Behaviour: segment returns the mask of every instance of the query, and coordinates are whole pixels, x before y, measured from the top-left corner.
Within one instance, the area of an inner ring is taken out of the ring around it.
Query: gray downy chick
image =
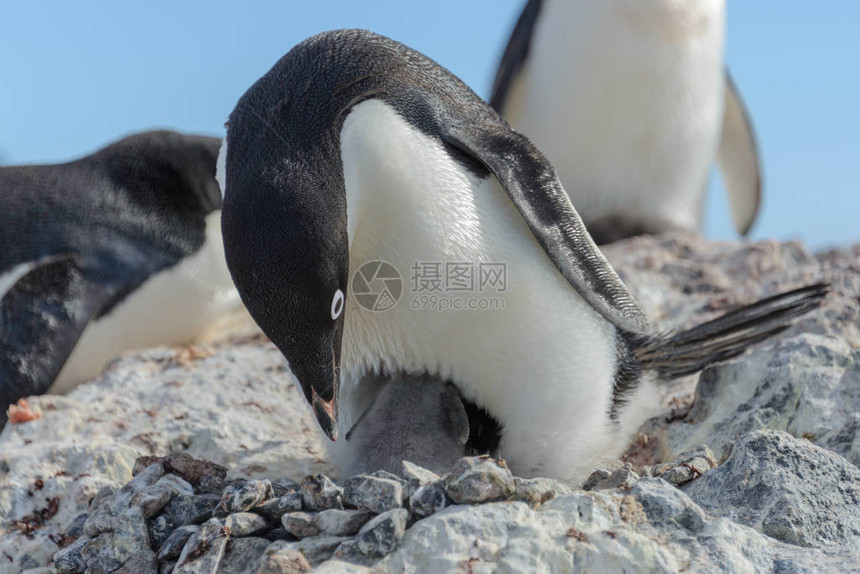
[[[469,421],[463,401],[457,388],[452,384],[428,375],[397,375],[385,381],[371,404],[345,437],[353,445],[343,467],[348,476],[380,470],[401,474],[403,459],[438,473],[445,473],[457,459],[466,455],[469,436]]]

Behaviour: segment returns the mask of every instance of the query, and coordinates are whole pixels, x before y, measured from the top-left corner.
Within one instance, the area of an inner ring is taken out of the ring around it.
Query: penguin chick
[[[345,437],[350,444],[348,458],[343,465],[347,476],[383,470],[397,474],[401,473],[403,459],[440,474],[447,472],[456,460],[466,455],[469,436],[469,421],[460,393],[454,385],[426,375],[420,376],[396,375],[384,381],[369,407],[361,416]]]
[[[0,399],[0,424],[4,424],[6,407],[22,397],[49,392],[62,392],[98,374],[107,362],[126,350],[152,346],[190,343],[217,318],[241,305],[226,268],[220,230],[221,197],[214,174],[220,140],[165,131],[152,131],[126,137],[86,157],[63,164],[0,167]]]
[[[736,228],[744,236],[756,218],[761,196],[761,167],[751,122],[735,84],[731,80],[724,66],[725,0],[529,0],[516,24],[498,68],[490,99],[491,105],[509,121],[513,128],[527,135],[549,158],[593,237],[599,245],[634,235],[676,230],[701,232],[708,176],[715,159],[719,162]]]

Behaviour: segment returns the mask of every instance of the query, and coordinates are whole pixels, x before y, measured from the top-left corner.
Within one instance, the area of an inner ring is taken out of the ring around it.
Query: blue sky
[[[8,164],[61,161],[83,155],[127,133],[158,127],[221,135],[225,119],[243,91],[296,43],[317,32],[342,27],[365,27],[405,43],[438,60],[486,98],[497,60],[524,0],[392,0],[375,2],[352,0],[217,2],[156,0],[144,2],[5,2],[0,28],[0,162]],[[777,2],[732,2],[728,6],[727,61],[752,114],[764,160],[765,194],[763,210],[753,230],[752,238],[803,239],[815,250],[860,241],[860,107],[860,2],[837,0],[816,5],[796,0]],[[735,238],[722,189],[717,185],[710,193],[707,236],[728,239]]]

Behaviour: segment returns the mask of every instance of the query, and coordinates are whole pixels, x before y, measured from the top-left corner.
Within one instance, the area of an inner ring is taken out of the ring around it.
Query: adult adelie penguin
[[[97,374],[106,362],[126,350],[154,345],[190,343],[215,319],[240,305],[226,267],[220,233],[221,196],[214,176],[220,140],[158,131],[130,136],[79,160],[57,165],[9,166],[0,169],[0,424],[4,423],[6,406],[21,397],[48,392],[61,392]]]
[[[464,399],[486,410],[503,428],[499,450],[517,474],[579,479],[600,458],[614,460],[642,419],[643,406],[655,397],[641,369],[681,371],[740,351],[745,345],[785,326],[790,316],[817,304],[820,287],[783,296],[694,332],[664,337],[648,335],[648,323],[634,300],[590,238],[547,160],[463,83],[430,59],[392,40],[365,31],[343,30],[320,34],[297,45],[243,95],[229,118],[220,179],[225,193],[222,226],[228,266],[247,309],[285,356],[326,435],[343,438],[372,400],[378,386],[358,384],[367,374],[426,374],[456,384]],[[418,262],[505,263],[507,271],[503,310],[477,311],[414,310],[407,300],[381,312],[369,311],[347,298],[351,270],[380,259],[406,274]],[[338,440],[339,448],[349,448],[349,441]]]
[[[760,201],[761,176],[753,130],[739,94],[723,67],[725,0],[528,0],[504,52],[493,86],[490,103],[517,130],[528,136],[548,157],[593,237],[601,244],[633,235],[674,230],[701,231],[708,176],[715,159],[719,161],[735,226],[740,234],[746,234],[754,221]]]

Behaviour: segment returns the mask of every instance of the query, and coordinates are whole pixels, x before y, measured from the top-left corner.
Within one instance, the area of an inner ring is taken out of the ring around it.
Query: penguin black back
[[[182,135],[174,132],[158,131],[129,136],[86,157],[65,164],[0,167],[0,187],[4,212],[0,240],[0,274],[17,264],[68,251],[84,254],[92,248],[99,249],[100,240],[115,242],[124,238],[133,238],[133,250],[143,250],[157,258],[143,272],[148,274],[156,269],[162,254],[167,265],[193,252],[203,243],[204,216],[221,207],[221,196],[213,176],[219,141],[214,138]]]
[[[221,207],[221,197],[214,174],[219,143],[218,139],[158,130],[129,136],[88,156],[63,164],[0,167],[0,322],[0,410],[18,398],[48,391],[88,323],[107,315],[147,279],[200,251],[206,239],[206,217]]]

